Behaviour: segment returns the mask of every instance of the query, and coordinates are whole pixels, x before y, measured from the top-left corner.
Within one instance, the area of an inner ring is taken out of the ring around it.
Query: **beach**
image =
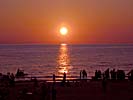
[[[57,90],[59,90],[59,92],[57,96],[58,100],[130,100],[132,98],[133,90],[132,84],[133,84],[132,82],[108,82],[107,88],[106,92],[104,92],[101,84],[101,81],[97,81],[92,82],[89,82],[85,84],[85,86],[80,87],[64,88],[59,87]]]
[[[105,91],[102,85],[102,80],[92,81],[94,80],[89,80],[87,81],[83,80],[81,81],[69,82],[69,86],[66,82],[66,85],[63,86],[62,87],[60,82],[56,82],[54,86],[54,88],[56,91],[56,99],[53,99],[54,100],[132,100],[133,98],[133,82],[128,80],[119,81],[117,80],[107,80],[106,90]],[[5,96],[3,100],[52,100],[52,95],[53,91],[52,92],[53,83],[51,82],[42,81],[38,81],[36,85],[35,82],[31,81],[18,81],[17,83],[16,81],[14,86],[6,85],[7,84],[0,85],[0,97],[2,94],[2,92]],[[42,85],[45,84],[46,88],[46,95],[42,94]],[[42,99],[42,95],[46,96],[46,98],[44,99]],[[1,98],[0,100],[2,100]]]

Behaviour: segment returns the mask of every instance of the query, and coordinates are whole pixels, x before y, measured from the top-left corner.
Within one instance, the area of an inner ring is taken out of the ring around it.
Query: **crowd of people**
[[[4,85],[7,85],[14,86],[15,82],[15,77],[13,73],[9,73],[9,72],[5,75],[4,76],[1,72],[0,77],[0,83],[4,83]]]
[[[104,80],[102,79],[110,80],[108,79],[115,80],[123,80],[128,79],[129,80],[133,80],[133,70],[130,71],[126,74],[124,70],[116,70],[114,69],[110,70],[109,68],[107,69],[103,72],[100,71],[102,70],[95,70],[95,76],[92,77],[92,80],[100,80],[98,79]],[[86,70],[81,70],[80,73],[80,79],[88,79],[87,76],[88,78]],[[60,84],[64,85],[67,80],[66,81],[67,76],[65,75],[68,75],[64,72],[62,79],[62,83]],[[53,76],[53,81],[55,84],[56,77],[54,73]]]
[[[110,70],[109,68],[107,69],[103,72],[100,71],[102,70],[95,70],[95,76],[92,77],[92,79],[96,80],[101,79],[105,79],[118,80],[122,80],[126,79],[127,76],[127,79],[132,80],[133,80],[133,70],[130,71],[126,74],[124,70],[116,70],[114,69]],[[85,70],[81,70],[80,73],[80,79],[87,79],[87,72]]]
[[[87,72],[85,70],[81,70],[80,73],[80,79],[87,79]]]
[[[99,70],[97,71],[96,69],[95,73],[95,77],[94,75],[93,79],[101,79],[106,78],[104,79],[118,80],[124,80],[127,76],[129,80],[133,80],[133,70],[132,70],[128,73],[126,75],[124,70],[118,70],[116,71],[115,69],[109,70],[109,67],[108,69],[103,72],[103,73]]]

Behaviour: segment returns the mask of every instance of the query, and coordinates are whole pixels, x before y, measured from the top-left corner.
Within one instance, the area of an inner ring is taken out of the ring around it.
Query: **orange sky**
[[[133,0],[0,0],[0,43],[38,43],[55,44],[63,42],[79,44],[80,43],[115,43],[133,43],[133,38],[132,40],[133,34]],[[69,34],[66,37],[60,36],[58,30],[61,25],[63,25],[67,26],[69,30]]]

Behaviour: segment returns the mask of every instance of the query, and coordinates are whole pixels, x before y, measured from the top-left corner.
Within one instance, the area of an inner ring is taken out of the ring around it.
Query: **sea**
[[[62,76],[64,72],[67,73],[67,76],[72,76],[79,77],[81,69],[82,70],[86,70],[88,76],[94,76],[95,70],[100,70],[103,72],[107,69],[109,68],[110,70],[114,69],[119,70],[124,70],[126,74],[127,73],[132,69],[133,69],[133,44],[84,44],[80,45],[62,44],[56,45],[36,44],[8,44],[1,44],[0,47],[0,73],[5,74],[9,72],[15,74],[18,68],[22,70],[30,76],[34,76],[32,77],[39,76],[51,76],[54,74],[58,76]]]

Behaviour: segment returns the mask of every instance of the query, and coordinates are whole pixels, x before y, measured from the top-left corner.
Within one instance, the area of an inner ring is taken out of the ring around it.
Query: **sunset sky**
[[[36,43],[53,44],[57,44],[65,41],[68,43],[79,44],[106,43],[133,43],[133,0],[0,0],[0,43]],[[59,32],[60,27],[61,27],[64,26],[68,28],[68,34],[65,36],[61,36]]]

